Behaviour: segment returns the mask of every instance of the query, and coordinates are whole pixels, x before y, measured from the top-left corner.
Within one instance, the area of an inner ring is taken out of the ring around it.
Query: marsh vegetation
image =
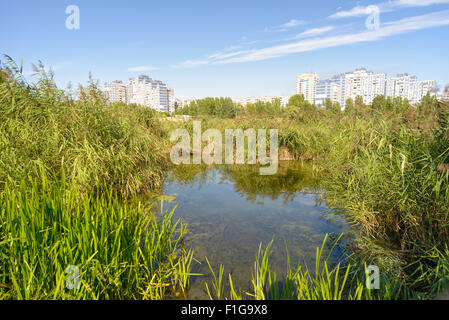
[[[171,129],[180,127],[192,131],[192,121],[175,122],[162,121],[165,116],[136,105],[107,104],[93,79],[75,92],[57,90],[51,75],[39,68],[39,80],[34,84],[26,83],[19,68],[10,60],[1,66],[0,77],[0,297],[6,299],[97,299],[120,298],[126,299],[186,297],[195,259],[195,248],[186,248],[185,241],[188,226],[170,210],[161,209],[160,202],[168,198],[151,196],[161,192],[170,169],[187,178],[194,177],[204,169],[183,170],[173,167],[169,160]],[[236,288],[232,276],[225,276],[217,261],[211,264],[212,280],[207,287],[212,298],[366,299],[429,298],[439,293],[449,283],[449,192],[448,188],[449,148],[449,106],[429,95],[419,105],[413,106],[406,101],[379,97],[369,106],[358,99],[348,102],[344,113],[331,104],[319,109],[295,95],[286,108],[280,108],[277,102],[244,106],[232,105],[228,99],[211,99],[177,110],[177,114],[188,114],[201,121],[203,129],[252,128],[279,129],[279,146],[299,162],[309,163],[319,175],[320,192],[328,207],[341,216],[355,229],[352,251],[340,264],[328,265],[324,247],[319,246],[316,256],[316,273],[293,262],[282,276],[272,271],[269,258],[274,245],[266,243],[257,251],[249,288]],[[263,195],[268,199],[278,198],[288,202],[304,186],[289,174],[267,185],[250,168],[237,167],[222,171],[223,176],[233,180],[236,190],[252,201]],[[369,264],[378,265],[384,278],[382,289],[374,295],[365,289],[363,266]],[[82,285],[79,291],[68,291],[64,285],[66,265],[80,265]]]

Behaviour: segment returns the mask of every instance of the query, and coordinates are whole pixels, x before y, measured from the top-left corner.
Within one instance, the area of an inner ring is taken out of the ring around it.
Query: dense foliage
[[[151,109],[130,105],[113,104],[108,106],[94,81],[90,81],[87,87],[79,87],[77,100],[69,93],[56,89],[52,76],[39,68],[39,81],[34,85],[27,84],[13,64],[4,68],[0,82],[0,159],[0,188],[7,180],[11,184],[18,184],[23,177],[31,176],[40,179],[42,171],[47,178],[53,176],[60,177],[62,170],[75,182],[80,189],[90,189],[105,184],[126,194],[135,191],[141,191],[159,186],[161,182],[167,160],[165,139],[154,113]]]

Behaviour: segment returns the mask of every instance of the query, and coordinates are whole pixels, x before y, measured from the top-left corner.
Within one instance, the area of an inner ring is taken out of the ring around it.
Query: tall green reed
[[[114,191],[110,190],[101,196],[79,191],[74,183],[66,182],[64,177],[61,182],[51,183],[43,179],[42,183],[32,179],[28,184],[22,183],[18,189],[7,184],[0,196],[0,296],[5,299],[161,299],[170,296],[181,296],[186,294],[193,255],[183,247],[183,239],[187,227],[182,221],[173,219],[174,208],[171,212],[156,209],[156,205],[152,201],[141,202],[135,196],[126,201],[121,200]],[[66,283],[68,276],[65,272],[71,264],[79,269],[80,289],[68,289]]]

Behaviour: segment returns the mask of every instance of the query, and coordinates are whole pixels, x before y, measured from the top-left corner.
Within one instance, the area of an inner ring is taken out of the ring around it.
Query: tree
[[[300,108],[304,107],[305,101],[304,95],[301,95],[298,94],[291,96],[288,103],[288,107],[295,107]]]
[[[341,111],[341,106],[339,102],[333,102],[330,98],[326,98],[324,102],[324,105],[325,109],[333,113],[340,113]]]
[[[332,109],[332,104],[333,106],[332,100],[329,98],[325,98],[324,103],[324,107],[328,110]]]
[[[360,109],[364,107],[365,107],[364,100],[363,102],[363,97],[358,95],[358,96],[355,97],[355,107],[356,109]]]
[[[341,106],[339,102],[333,102],[331,111],[334,113],[341,113],[342,109],[341,111]]]
[[[347,98],[349,99],[346,99],[345,103],[345,107],[344,111],[346,114],[350,114],[354,112],[355,111],[354,102],[352,98]]]
[[[316,109],[316,106],[305,100],[304,95],[297,95],[299,94],[291,96],[287,105],[287,109],[286,112],[291,115],[297,114],[295,113],[300,110],[304,110],[311,111]]]
[[[392,97],[386,97],[383,95],[377,95],[373,100],[371,104],[372,109],[380,111],[392,111],[399,112],[403,109],[402,104],[403,104],[402,97],[397,97],[393,99]]]

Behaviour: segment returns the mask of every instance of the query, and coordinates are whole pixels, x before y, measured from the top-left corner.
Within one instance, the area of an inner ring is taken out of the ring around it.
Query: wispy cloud
[[[275,58],[291,54],[317,50],[320,49],[340,46],[363,42],[369,42],[381,40],[385,38],[413,31],[418,30],[449,25],[449,10],[445,10],[423,15],[411,17],[382,24],[381,28],[377,30],[367,30],[355,33],[349,33],[341,35],[323,37],[297,41],[282,45],[272,46],[260,49],[245,50],[227,53],[220,55],[211,56],[202,60],[189,60],[182,63],[178,66],[194,66],[210,64],[221,64],[257,61]]]
[[[177,68],[194,67],[202,65],[213,64],[219,63],[219,62],[233,57],[238,56],[249,53],[252,51],[250,50],[239,50],[241,51],[228,52],[222,51],[224,52],[217,52],[212,54],[201,60],[187,60],[175,65],[170,66],[173,68]]]
[[[137,66],[135,67],[131,67],[127,69],[127,71],[132,72],[140,72],[151,71],[158,70],[158,68],[153,66]]]
[[[356,6],[350,10],[344,11],[339,11],[334,14],[330,16],[330,18],[335,19],[341,18],[352,17],[363,16],[368,14],[368,7],[360,6]]]
[[[291,19],[291,20],[281,25],[272,27],[266,27],[265,30],[267,32],[271,31],[272,32],[284,32],[290,30],[290,29],[298,26],[305,25],[307,22],[303,20],[301,20]]]
[[[242,37],[241,45],[229,45],[226,49],[214,53],[201,60],[187,60],[175,65],[172,65],[171,68],[177,68],[194,67],[207,64],[211,64],[215,61],[219,61],[250,52],[250,50],[243,50],[244,47],[258,42],[256,41],[249,41],[251,42],[246,41],[246,37]]]
[[[320,35],[324,33],[326,33],[335,29],[335,27],[333,26],[323,26],[325,27],[321,27],[308,29],[301,33],[296,36],[296,38],[303,38],[315,36]]]
[[[426,6],[438,4],[442,4],[449,3],[449,0],[395,0],[397,1],[392,1],[392,4],[398,6]]]
[[[408,7],[423,7],[440,4],[448,4],[449,0],[392,0],[394,1],[383,2],[374,5],[382,12],[390,12],[401,8]],[[355,17],[367,15],[371,13],[373,5],[368,6],[356,6],[349,10],[345,11],[339,11],[329,17],[330,18],[335,19],[351,17]]]

